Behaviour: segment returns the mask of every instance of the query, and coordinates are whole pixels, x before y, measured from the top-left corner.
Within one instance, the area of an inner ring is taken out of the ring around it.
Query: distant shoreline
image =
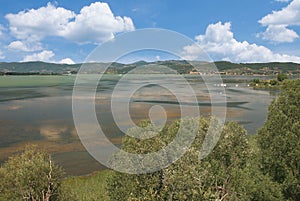
[[[174,74],[174,72],[178,74],[209,74],[232,75],[244,75],[265,76],[276,75],[280,73],[284,73],[290,75],[300,75],[300,64],[296,63],[288,62],[250,63],[233,63],[225,61],[208,62],[198,61],[172,60],[168,60],[166,61],[161,61],[151,62],[139,61],[134,63],[126,64],[114,62],[110,63],[96,63],[74,64],[63,64],[39,62],[0,62],[0,75],[66,75],[77,74],[80,70],[80,73],[93,74],[126,74],[138,68],[143,74]],[[82,65],[84,65],[86,70],[81,69]],[[167,67],[159,69],[158,66],[162,66]],[[218,70],[212,70],[214,66]],[[151,68],[151,66],[155,67],[157,68]],[[147,68],[142,68],[147,66]]]

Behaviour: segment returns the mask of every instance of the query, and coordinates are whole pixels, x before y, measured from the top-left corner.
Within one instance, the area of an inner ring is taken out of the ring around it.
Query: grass
[[[62,183],[62,196],[61,200],[86,201],[94,201],[98,200],[105,201],[109,200],[105,187],[107,178],[111,175],[112,171],[110,170],[102,170],[104,171],[99,171],[87,176],[73,177],[69,177],[65,179]]]

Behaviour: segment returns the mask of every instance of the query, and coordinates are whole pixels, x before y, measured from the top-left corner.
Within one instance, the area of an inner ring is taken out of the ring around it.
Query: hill
[[[220,72],[215,72],[211,67],[212,63],[197,61],[188,62],[183,60],[169,60],[167,61],[160,61],[152,62],[140,61],[129,64],[124,64],[115,62],[111,63],[86,63],[87,69],[89,70],[84,70],[83,73],[100,73],[121,74],[125,74],[137,68],[141,69],[133,72],[140,73],[143,69],[143,73],[171,73],[188,74],[192,71],[204,73],[219,73],[233,75],[241,75],[245,74],[250,75],[256,74],[265,75],[269,75],[281,73],[292,74],[300,74],[300,64],[287,62],[289,63],[272,62],[270,63],[234,63],[223,61],[214,62],[214,64]],[[38,74],[42,75],[45,74],[76,74],[79,70],[82,64],[62,64],[39,62],[2,62],[0,65],[0,75],[19,75]],[[158,70],[160,65],[167,68],[160,68],[163,70]],[[168,68],[175,71],[165,70]],[[157,66],[156,70],[152,68]],[[108,65],[109,67],[105,72]]]

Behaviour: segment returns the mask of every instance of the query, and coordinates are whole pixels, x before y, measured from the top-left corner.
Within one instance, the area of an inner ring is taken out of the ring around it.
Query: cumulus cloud
[[[300,0],[293,0],[289,5],[285,7],[278,11],[273,11],[272,13],[265,16],[261,19],[259,21],[262,25],[267,27],[266,31],[265,32],[260,34],[263,38],[264,39],[276,42],[292,42],[297,38],[300,36],[293,30],[286,28],[289,26],[299,26],[300,24]],[[278,33],[280,33],[280,36],[277,36]]]
[[[8,47],[11,51],[12,50],[28,51],[28,49],[25,44],[21,41],[14,41],[12,42],[8,45]]]
[[[265,16],[260,20],[259,21],[261,24],[265,26],[270,25],[300,25],[300,11],[299,13],[300,7],[300,0],[294,0],[286,7],[285,7],[278,11],[273,11],[272,13]]]
[[[9,28],[11,32],[17,39],[22,40],[30,38],[31,41],[39,41],[48,36],[59,36],[78,43],[100,43],[106,40],[113,38],[115,33],[134,30],[134,26],[131,18],[127,17],[114,16],[108,4],[106,3],[96,2],[82,8],[79,14],[74,13],[74,12],[61,7],[57,7],[50,3],[47,4],[47,6],[36,9],[31,9],[27,11],[22,11],[16,14],[8,14],[5,16],[9,23]]]
[[[188,60],[192,60],[199,59],[199,55],[203,55],[203,50],[208,53],[210,57],[214,60],[226,60],[239,63],[240,62],[269,62],[273,61],[288,62],[295,62],[300,63],[300,57],[274,53],[269,49],[263,46],[260,46],[255,44],[251,44],[246,41],[241,42],[236,40],[232,31],[231,30],[231,23],[229,22],[223,23],[219,22],[215,24],[210,24],[207,28],[205,34],[196,36],[196,40],[197,44],[190,45],[183,48],[182,57]]]
[[[75,20],[69,23],[65,30],[60,34],[69,39],[80,43],[95,42],[101,42],[110,39],[114,38],[114,33],[134,30],[134,26],[131,18],[127,17],[123,17],[117,16],[115,17],[107,3],[96,2],[91,4],[90,6],[86,6],[81,9],[80,14],[76,15]]]
[[[75,63],[72,59],[68,58],[64,58],[66,59],[61,59],[63,60],[59,61],[59,63],[64,64],[75,64]]]
[[[56,55],[55,54],[53,51],[49,50],[43,50],[43,51],[36,53],[31,54],[24,57],[23,62],[36,61],[40,61],[53,63],[70,64],[75,64],[75,62],[70,58],[65,58],[59,61],[56,61],[52,58]]]
[[[263,39],[278,42],[292,42],[297,38],[299,37],[297,33],[293,30],[289,29],[284,25],[269,25],[266,30],[266,31],[258,35],[262,36]]]
[[[30,38],[33,40],[40,40],[48,35],[59,35],[65,28],[68,25],[69,21],[75,17],[75,13],[66,9],[60,7],[56,8],[55,6],[48,2],[47,6],[36,9],[32,9],[20,12],[16,14],[8,14],[4,17],[9,21],[9,28],[12,34],[18,39],[26,39]]]
[[[51,60],[54,56],[55,55],[53,51],[45,50],[42,51],[38,53],[33,53],[35,54],[25,56],[23,60],[24,62],[33,61],[38,61],[51,62]]]
[[[23,41],[17,40],[18,41],[14,41],[10,43],[7,47],[9,50],[18,51],[23,51],[28,52],[41,50],[42,48],[41,43],[37,42],[33,42],[33,43],[27,41]]]

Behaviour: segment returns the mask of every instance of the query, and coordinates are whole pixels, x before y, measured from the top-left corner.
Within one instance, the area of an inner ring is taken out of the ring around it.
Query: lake
[[[72,116],[72,91],[76,76],[0,76],[0,162],[4,161],[11,155],[19,151],[28,143],[36,144],[52,154],[54,159],[65,168],[67,175],[83,175],[104,168],[86,152],[77,135]],[[101,127],[109,139],[115,144],[120,146],[124,131],[130,127],[130,120],[121,115],[113,118],[111,106],[112,94],[116,103],[113,109],[120,113],[128,109],[132,121],[136,123],[149,117],[149,112],[154,105],[159,105],[165,109],[166,121],[171,121],[181,117],[180,106],[184,107],[189,112],[189,116],[196,116],[200,110],[200,115],[209,116],[211,112],[210,99],[210,92],[199,75],[187,75],[183,77],[194,91],[197,98],[197,103],[190,104],[189,100],[190,94],[186,90],[181,79],[174,75],[132,75],[125,80],[119,75],[104,75],[98,84],[95,102],[96,113]],[[254,90],[247,85],[255,77],[239,76],[223,76],[226,94],[218,92],[220,97],[225,97],[227,101],[227,107],[226,120],[238,121],[245,127],[249,134],[255,134],[265,121],[268,105],[276,96],[276,92],[272,93],[265,90]],[[164,117],[160,111],[155,111],[150,114],[156,123],[164,122]],[[159,85],[172,86],[183,98],[184,102],[178,103],[174,94],[166,87],[162,87]],[[128,93],[137,86],[142,86],[137,90],[128,98]],[[118,118],[117,120],[122,129],[117,127],[114,118]],[[221,83],[210,83],[217,87]],[[215,106],[217,111],[222,106]],[[267,80],[267,77],[260,77]]]

